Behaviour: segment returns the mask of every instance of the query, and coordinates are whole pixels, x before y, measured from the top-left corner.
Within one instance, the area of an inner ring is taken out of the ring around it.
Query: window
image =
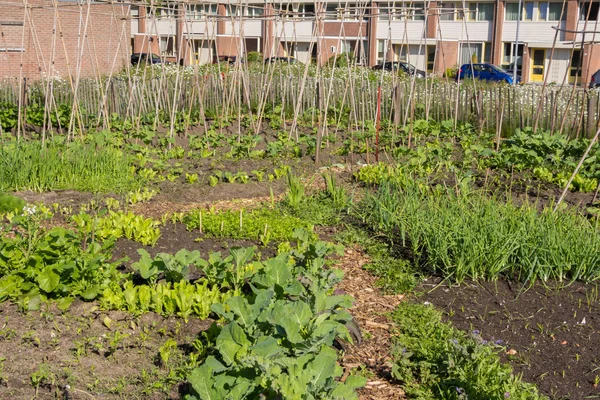
[[[587,2],[588,3],[580,3],[580,21],[587,21],[585,20],[593,21],[597,20],[600,3],[596,2],[591,3]]]
[[[161,36],[160,39],[160,47],[161,55],[168,56],[174,56],[174,48],[175,50],[174,41],[174,37],[172,36]]]
[[[366,14],[364,8],[356,4],[352,3],[333,3],[331,4],[327,4],[326,9],[326,14],[325,19],[332,20],[338,19],[339,20],[355,20],[362,19],[367,20]],[[313,7],[313,13],[314,11],[314,5]]]
[[[484,44],[483,42],[484,49],[483,53],[483,57],[482,62],[487,63],[491,63],[492,59],[492,43],[490,42],[485,42]]]
[[[472,43],[463,43],[461,49],[461,64],[478,63],[487,63],[491,62],[492,54],[491,56],[492,47],[491,42],[482,42],[476,43],[470,42]]]
[[[253,17],[263,16],[263,10],[261,7],[253,6],[248,6],[247,11],[247,15]]]
[[[425,12],[424,3],[412,3],[408,12],[407,19],[414,20],[425,20]]]
[[[392,2],[394,3],[379,3],[379,15],[378,19],[383,21],[394,20],[425,20],[425,14],[424,3],[411,3],[409,2],[399,3]],[[451,4],[454,9],[454,3],[443,3],[446,4]],[[393,8],[395,4],[399,4],[397,8]],[[328,9],[329,11],[329,4]]]
[[[513,70],[515,61],[513,54],[515,47],[515,43],[511,42],[505,42],[503,45],[503,49],[502,68],[510,72]],[[522,59],[524,48],[524,44],[519,44],[517,51],[516,63],[517,71],[520,72],[522,65]]]
[[[303,16],[314,16],[315,14],[315,8],[314,4],[302,4],[299,9],[299,12],[301,12]]]
[[[390,13],[393,12],[393,9],[391,9],[385,6],[380,6],[379,9],[378,20],[385,21],[391,20],[390,19]]]
[[[385,40],[378,40],[377,45],[377,63],[381,63],[384,62],[385,54]]]
[[[409,52],[408,45],[404,44],[397,44],[399,45],[394,45],[394,61],[407,61],[408,59],[408,54]]]
[[[461,64],[478,63],[480,62],[482,53],[482,43],[463,43],[461,50]]]
[[[434,68],[436,50],[436,46],[434,45],[428,45],[427,48],[427,71],[429,72],[433,72]]]
[[[548,16],[548,3],[546,2],[539,2],[538,7],[539,14],[538,15],[538,20],[542,21],[546,21]]]
[[[206,15],[217,15],[217,4],[209,5],[201,5],[197,4],[195,5],[189,5],[187,9],[186,14],[187,19],[192,20],[197,20],[204,19]]]
[[[566,21],[566,12],[562,13],[563,8],[562,3],[554,2],[539,2],[538,5],[538,21],[557,21],[561,19]]]
[[[241,7],[239,7],[235,5],[227,5],[226,8],[226,15],[229,16],[237,17],[241,16],[241,11],[242,11]]]
[[[566,21],[566,11],[565,9],[563,13],[563,4],[559,2],[550,2],[549,5],[548,17],[548,21],[560,21],[558,20]]]
[[[439,3],[438,8],[439,21],[440,20],[449,21],[453,21],[455,18],[455,3],[450,3],[447,2],[443,3]]]
[[[571,60],[569,76],[569,80],[572,84],[574,82],[576,78],[579,79],[581,78],[581,60],[581,51],[579,50],[574,50],[571,57]]]
[[[524,20],[527,21],[532,21],[533,19],[534,2],[524,2]]]
[[[155,10],[155,14],[157,17],[164,18],[173,18],[175,15],[175,10],[171,8],[156,8]]]
[[[505,20],[508,21],[515,21],[519,20],[519,4],[517,3],[506,3],[505,10]]]
[[[492,21],[494,16],[494,3],[469,3],[468,6],[469,11],[468,12],[468,20],[473,21]]]

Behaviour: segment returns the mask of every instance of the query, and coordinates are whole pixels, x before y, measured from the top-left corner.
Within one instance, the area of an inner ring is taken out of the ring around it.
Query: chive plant
[[[600,237],[597,225],[574,210],[564,210],[555,212],[548,208],[540,212],[531,204],[517,205],[475,192],[459,194],[450,191],[442,190],[426,193],[414,187],[400,188],[396,184],[384,183],[375,193],[368,193],[356,211],[373,230],[383,233],[393,242],[410,251],[415,262],[425,268],[457,282],[467,279],[495,280],[502,276],[518,279],[526,282],[554,280],[559,281],[579,280],[592,281],[600,278]]]
[[[136,179],[132,164],[120,149],[107,145],[103,146],[92,143],[71,142],[67,144],[56,141],[48,141],[45,146],[38,142],[22,142],[3,145],[0,149],[0,191],[13,191],[24,190],[43,191],[61,189],[70,189],[95,192],[122,192],[139,188],[143,183],[141,179]]]

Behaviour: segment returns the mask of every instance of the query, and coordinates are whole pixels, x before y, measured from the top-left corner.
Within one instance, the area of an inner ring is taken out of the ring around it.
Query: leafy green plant
[[[298,209],[305,197],[305,188],[300,178],[292,173],[292,171],[288,169],[287,172],[286,177],[288,189],[286,196],[286,201],[292,209]]]
[[[107,215],[98,219],[95,234],[101,239],[125,237],[145,245],[154,245],[160,237],[159,221],[137,215],[131,212],[114,211],[110,210]]]
[[[189,267],[196,264],[200,258],[200,254],[197,250],[190,252],[184,249],[179,250],[174,256],[167,253],[159,253],[153,260],[147,251],[143,249],[138,249],[138,253],[141,257],[139,261],[132,264],[132,268],[145,280],[155,283],[161,273],[168,282],[178,282],[182,280],[187,279],[189,271]]]
[[[351,341],[347,325],[351,318],[345,309],[350,306],[350,298],[346,296],[329,296],[328,292],[339,278],[340,274],[331,274],[323,269],[324,261],[322,257],[332,250],[323,243],[308,244],[306,233],[296,232],[303,248],[292,254],[282,254],[263,263],[249,279],[254,290],[250,300],[243,296],[233,296],[223,304],[214,304],[211,309],[221,317],[225,325],[220,330],[215,342],[213,355],[206,358],[202,365],[191,372],[187,378],[193,388],[187,399],[231,398],[235,399],[264,397],[268,399],[283,398],[302,398],[308,395],[312,398],[349,399],[358,398],[354,390],[363,385],[366,379],[352,375],[343,383],[338,380],[343,371],[337,364],[337,355],[332,346],[337,337]]]
[[[451,324],[442,322],[442,315],[431,306],[402,302],[392,316],[393,320],[397,321],[399,329],[398,335],[394,337],[395,350],[392,376],[399,381],[409,398],[426,399],[455,399],[464,398],[485,400],[492,399],[546,399],[537,392],[534,385],[524,382],[517,376],[512,373],[510,366],[501,363],[498,354],[501,349],[492,343],[485,343],[476,336],[470,336],[454,328]]]
[[[26,207],[23,214],[12,219],[10,229],[11,235],[7,235],[7,229],[0,230],[0,302],[9,299],[15,301],[23,311],[39,309],[43,301],[55,300],[59,308],[66,309],[76,296],[86,300],[94,300],[103,289],[117,281],[120,274],[116,269],[118,263],[109,261],[111,257],[109,250],[112,246],[111,240],[101,244],[92,237],[82,237],[76,233],[61,227],[44,229],[42,221],[50,216],[44,211]]]
[[[134,205],[138,203],[145,203],[151,200],[155,196],[157,192],[148,188],[144,188],[143,190],[139,189],[135,191],[128,192],[125,197],[126,202],[131,205]]]
[[[337,185],[336,183],[335,176],[330,173],[328,174],[322,174],[325,183],[326,195],[332,200],[334,208],[341,209],[345,208],[348,204],[348,200],[347,195],[343,187]]]
[[[23,208],[26,204],[24,200],[16,196],[4,193],[0,193],[0,213],[6,213],[11,212],[19,214],[23,211]]]
[[[308,222],[296,217],[288,215],[282,215],[281,211],[267,208],[263,208],[250,211],[233,211],[229,210],[223,211],[212,211],[194,210],[188,213],[184,217],[184,222],[188,230],[201,230],[205,235],[215,237],[225,237],[239,239],[246,239],[259,240],[264,233],[267,226],[270,240],[290,240],[296,228],[302,228],[312,232],[313,226]]]
[[[186,173],[185,176],[186,176],[186,180],[188,183],[193,184],[198,181],[198,174],[195,173],[191,174]]]

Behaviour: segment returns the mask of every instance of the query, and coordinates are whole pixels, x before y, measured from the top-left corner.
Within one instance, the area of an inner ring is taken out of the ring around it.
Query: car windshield
[[[496,71],[497,72],[503,73],[507,73],[507,71],[499,67],[494,65],[490,65],[490,67],[491,69]]]
[[[416,70],[415,67],[408,63],[401,63],[401,64],[406,71],[411,74]]]

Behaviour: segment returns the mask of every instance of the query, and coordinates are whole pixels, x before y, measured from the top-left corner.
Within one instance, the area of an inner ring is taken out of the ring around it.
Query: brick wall
[[[131,30],[127,6],[104,4],[95,4],[88,6],[70,2],[59,2],[55,9],[51,0],[29,0],[30,7],[25,11],[22,1],[9,0],[0,5],[0,78],[21,76],[35,80],[45,76],[58,76],[67,80],[70,74],[74,79],[78,73],[82,77],[91,77],[118,72],[129,62]]]

